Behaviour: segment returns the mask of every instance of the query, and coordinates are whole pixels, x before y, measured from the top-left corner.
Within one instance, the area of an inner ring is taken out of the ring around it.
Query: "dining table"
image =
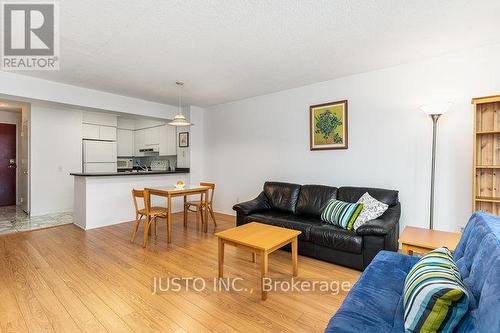
[[[172,198],[176,197],[183,196],[184,200],[184,208],[187,201],[187,196],[200,194],[202,203],[206,203],[208,199],[208,192],[211,187],[199,185],[185,185],[182,187],[171,186],[149,188],[145,188],[147,195],[154,196],[165,197],[167,202],[167,243],[171,243],[172,239]],[[204,209],[202,216],[203,231],[207,234],[208,228],[208,209]],[[187,213],[185,208],[183,211],[184,227],[187,227]],[[146,225],[149,225],[149,219]],[[152,200],[148,200],[150,204]]]

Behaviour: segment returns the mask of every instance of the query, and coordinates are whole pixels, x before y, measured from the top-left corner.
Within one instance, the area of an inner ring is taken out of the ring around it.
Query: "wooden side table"
[[[461,237],[461,233],[446,232],[415,227],[406,226],[398,241],[402,244],[402,252],[411,255],[415,252],[424,254],[442,246],[446,246],[450,251],[454,251]]]

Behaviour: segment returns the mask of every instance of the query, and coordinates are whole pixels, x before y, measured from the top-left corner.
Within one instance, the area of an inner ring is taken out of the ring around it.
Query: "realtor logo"
[[[57,7],[55,3],[38,2],[34,3],[22,2],[14,3],[2,3],[3,11],[3,21],[2,30],[3,40],[1,70],[59,70],[59,53],[58,44],[59,38],[57,28]]]

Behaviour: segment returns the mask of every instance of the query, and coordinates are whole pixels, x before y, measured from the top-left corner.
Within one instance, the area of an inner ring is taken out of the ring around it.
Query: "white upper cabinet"
[[[126,157],[133,156],[134,156],[135,152],[134,141],[134,131],[126,129],[118,129],[117,132],[117,146],[118,156]]]
[[[116,129],[117,123],[117,116],[113,115],[96,113],[88,112],[83,112],[83,125],[82,123],[83,130],[83,139],[94,140],[112,141],[116,141],[117,137]]]
[[[117,137],[117,131],[116,127],[103,126],[83,123],[82,126],[83,139],[94,140],[112,141],[116,141]]]
[[[83,132],[83,138],[86,139],[99,140],[100,138],[100,126],[96,125],[86,124],[84,122],[82,129],[83,129],[82,134]]]
[[[135,156],[144,156],[144,153],[139,151],[141,150],[139,149],[144,149],[145,147],[145,134],[146,134],[144,129],[140,129],[142,130],[138,130],[134,131],[134,136]]]
[[[144,141],[145,146],[159,145],[160,141],[160,130],[161,126],[156,126],[158,127],[155,127],[144,129],[145,133],[145,143]]]
[[[116,127],[100,126],[100,139],[103,140],[112,141],[116,141],[117,139],[117,131]]]
[[[164,125],[159,128],[159,155],[161,156],[172,155],[176,155],[176,127],[168,125]]]
[[[118,117],[111,115],[103,115],[92,113],[85,113],[83,127],[84,139],[108,141],[117,141],[117,152],[118,156],[123,157],[137,156],[138,157],[148,155],[140,151],[145,149],[157,153],[161,156],[173,156],[177,154],[176,127],[168,125],[163,121],[150,119]],[[117,128],[113,126],[110,124],[116,124]],[[108,116],[108,118],[101,116]]]

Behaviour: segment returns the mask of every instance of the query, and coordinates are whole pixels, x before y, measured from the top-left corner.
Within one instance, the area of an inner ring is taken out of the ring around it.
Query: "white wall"
[[[455,230],[466,222],[471,213],[472,173],[472,97],[500,93],[500,45],[495,45],[348,77],[212,107],[206,110],[206,159],[205,174],[217,184],[215,210],[232,214],[232,204],[253,198],[260,192],[264,181],[269,180],[323,184],[338,186],[346,185],[379,187],[399,190],[402,207],[401,225],[427,226],[430,175],[431,120],[417,107],[435,98],[454,101],[452,109],[439,120],[436,192],[436,229]],[[309,105],[349,99],[349,150],[311,151],[309,149]]]
[[[199,107],[191,106],[190,109],[190,120],[194,125],[189,128],[190,134],[190,148],[188,148],[189,154],[190,178],[190,182],[194,184],[204,181],[209,181],[206,177],[204,168],[205,164],[205,132],[204,128],[205,116],[205,110]]]
[[[21,112],[9,111],[0,111],[0,123],[7,123],[16,125],[16,165],[18,165],[16,172],[16,202],[19,203],[20,194],[19,189],[19,180],[18,182],[19,176],[20,168],[19,168],[21,156]]]
[[[73,177],[68,173],[81,171],[82,165],[82,111],[59,107],[31,103],[31,154],[30,158],[31,168],[31,215],[35,216],[50,213],[73,211]]]

